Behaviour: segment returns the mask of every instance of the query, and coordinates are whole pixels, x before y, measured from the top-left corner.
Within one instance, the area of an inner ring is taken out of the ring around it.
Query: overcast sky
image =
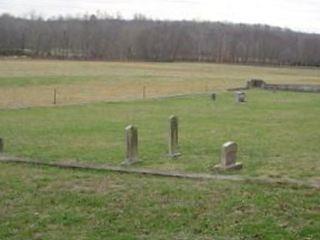
[[[33,11],[46,17],[61,15],[75,15],[79,13],[94,13],[98,10],[101,12],[107,12],[114,15],[119,11],[124,18],[131,18],[136,13],[141,13],[149,17],[156,19],[165,19],[176,20],[187,19],[222,21],[226,21],[238,23],[258,23],[290,28],[294,30],[320,33],[320,0],[227,0],[29,0],[0,0],[0,13],[6,12],[18,16],[24,16]]]

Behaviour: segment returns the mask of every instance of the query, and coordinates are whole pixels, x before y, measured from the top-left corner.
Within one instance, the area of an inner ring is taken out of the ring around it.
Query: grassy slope
[[[141,166],[160,169],[175,169],[189,171],[206,172],[215,164],[219,162],[220,147],[225,141],[234,140],[239,144],[239,160],[244,162],[245,167],[241,174],[301,177],[318,177],[320,170],[320,165],[318,160],[320,153],[318,146],[320,139],[319,119],[320,113],[319,94],[288,93],[284,92],[248,91],[248,102],[244,104],[235,104],[232,93],[219,94],[217,102],[212,102],[208,96],[200,96],[155,100],[115,103],[105,103],[68,107],[46,108],[36,108],[20,110],[0,110],[0,134],[6,141],[6,150],[9,154],[25,156],[46,161],[56,161],[70,159],[89,162],[120,164],[124,157],[124,128],[130,124],[136,124],[139,129]],[[180,137],[182,157],[177,160],[171,160],[166,156],[167,146],[168,117],[172,114],[176,114],[180,119]]]
[[[210,182],[194,181],[112,174],[104,174],[95,172],[67,171],[46,168],[42,169],[23,166],[8,165],[2,164],[0,172],[0,239],[214,239],[320,239],[320,217],[320,191],[308,189],[274,188],[265,186],[232,184],[225,182]]]

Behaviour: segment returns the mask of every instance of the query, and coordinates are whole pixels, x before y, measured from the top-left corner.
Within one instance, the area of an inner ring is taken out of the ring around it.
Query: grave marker
[[[221,154],[221,163],[215,166],[214,169],[226,170],[233,169],[240,169],[243,167],[242,163],[238,162],[236,162],[237,154],[238,147],[236,143],[231,141],[222,145]]]
[[[136,127],[132,125],[130,125],[125,128],[126,136],[126,158],[122,165],[130,165],[139,162],[138,157],[138,131]]]
[[[169,156],[173,157],[177,157],[181,155],[182,154],[178,152],[178,119],[176,116],[172,115],[169,119]]]
[[[236,91],[235,94],[235,98],[237,103],[241,103],[245,102],[246,98],[246,94],[245,93],[240,91]]]
[[[214,102],[216,99],[216,93],[212,93],[211,96],[211,98]]]

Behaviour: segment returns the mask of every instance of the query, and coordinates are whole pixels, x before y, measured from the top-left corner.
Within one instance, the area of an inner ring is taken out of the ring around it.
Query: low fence
[[[265,89],[266,90],[271,90],[276,91],[274,90],[285,91],[304,92],[309,92],[320,93],[320,85],[300,84],[268,84],[262,80],[258,79],[253,79],[249,81],[248,80],[246,89],[257,88]]]
[[[286,91],[305,92],[320,92],[320,85],[309,85],[291,84],[266,84],[262,86],[263,89],[270,90],[277,90]]]

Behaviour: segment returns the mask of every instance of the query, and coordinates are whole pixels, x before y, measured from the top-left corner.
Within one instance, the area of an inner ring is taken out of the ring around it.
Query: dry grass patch
[[[143,98],[142,88],[146,86],[146,94],[147,98],[154,97],[201,92],[226,90],[228,88],[244,86],[246,80],[253,77],[261,78],[270,83],[297,83],[320,84],[320,69],[286,68],[257,67],[233,65],[188,63],[133,63],[99,62],[56,61],[22,60],[16,61],[3,59],[0,63],[0,108],[10,107],[47,106],[52,105],[54,88],[58,89],[58,104],[63,105],[102,101],[113,101]]]

